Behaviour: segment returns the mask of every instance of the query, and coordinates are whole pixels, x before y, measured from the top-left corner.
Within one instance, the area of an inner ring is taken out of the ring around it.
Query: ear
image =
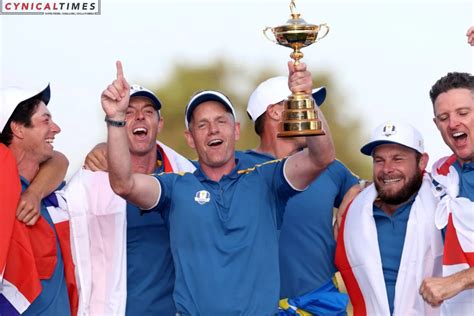
[[[425,170],[428,164],[429,159],[429,155],[427,153],[423,153],[421,158],[419,162],[419,166],[420,170]]]
[[[281,117],[284,109],[283,105],[280,103],[275,104],[269,105],[266,112],[270,118],[279,122],[281,121]]]
[[[436,126],[439,131],[441,131],[441,129],[440,128],[437,120],[435,116],[433,119],[433,122]]]
[[[235,122],[234,128],[235,140],[236,141],[238,141],[240,137],[240,122]]]
[[[159,118],[158,125],[158,132],[159,134],[162,130],[164,126],[164,121],[163,117],[160,116]]]
[[[193,149],[195,149],[195,145],[193,136],[190,131],[191,130],[185,130],[184,132],[185,136],[188,146],[192,148]]]
[[[22,124],[15,122],[11,122],[10,125],[12,132],[13,136],[18,138],[23,140],[25,131],[25,126]]]

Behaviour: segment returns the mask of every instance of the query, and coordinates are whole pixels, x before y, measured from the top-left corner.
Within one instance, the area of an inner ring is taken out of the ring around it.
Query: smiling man
[[[437,81],[430,90],[430,97],[433,104],[434,116],[434,121],[445,143],[453,152],[453,156],[441,158],[433,166],[432,173],[441,199],[436,212],[436,223],[437,227],[446,231],[443,263],[443,277],[427,279],[420,290],[424,298],[435,307],[442,303],[442,311],[447,315],[463,315],[472,314],[474,307],[474,162],[474,75],[467,73],[459,73],[455,72],[448,74]]]
[[[67,214],[57,209],[59,201],[54,193],[41,200],[39,219],[27,227],[16,221],[9,246],[9,256],[18,259],[6,263],[5,270],[0,272],[0,315],[15,315],[19,313],[26,315],[72,315],[77,311],[77,300],[69,240],[69,227],[63,216]],[[50,99],[50,89],[49,85],[40,91],[29,91],[18,88],[6,88],[1,90],[0,131],[0,141],[7,146],[15,158],[23,192],[37,176],[40,165],[53,156],[53,143],[56,135],[60,132],[60,128],[53,120],[47,105]],[[2,216],[2,233],[6,234],[5,227],[8,216],[5,212]]]
[[[76,248],[82,260],[78,265],[81,294],[85,298],[81,301],[79,312],[88,310],[91,314],[106,315],[152,315],[175,316],[176,310],[172,295],[174,286],[175,274],[170,249],[169,232],[161,215],[155,212],[144,214],[134,205],[126,202],[111,190],[107,173],[80,170],[67,185],[65,190],[73,227],[77,230],[87,227],[84,232],[93,242],[88,242]],[[191,162],[157,140],[164,123],[161,111],[162,104],[156,95],[150,90],[134,83],[129,89],[130,99],[125,112],[125,121],[117,124],[106,119],[107,124],[115,128],[123,128],[126,132],[127,146],[130,157],[129,166],[134,173],[145,174],[185,171],[192,172],[195,168]],[[89,155],[89,168],[107,171],[107,165],[100,161],[106,154]],[[101,143],[95,151],[104,152],[106,147]]]
[[[353,200],[343,218],[343,222],[339,232],[336,249],[336,265],[341,273],[354,307],[354,315],[430,315],[439,313],[439,309],[434,309],[424,301],[418,290],[424,278],[431,276],[439,276],[441,272],[442,238],[440,231],[434,226],[434,213],[437,201],[431,190],[431,179],[425,171],[429,156],[424,152],[423,138],[420,133],[410,125],[398,122],[387,122],[378,126],[372,134],[371,141],[361,148],[362,153],[373,158],[373,184],[366,188]]]
[[[207,90],[194,94],[185,109],[186,137],[188,145],[197,151],[199,163],[197,170],[193,173],[178,174],[174,173],[151,176],[133,173],[129,166],[126,131],[118,126],[125,120],[128,101],[128,84],[123,75],[121,64],[117,62],[117,79],[101,94],[102,106],[109,120],[117,123],[108,127],[108,158],[111,185],[115,192],[142,208],[161,212],[170,230],[170,244],[176,271],[174,297],[178,313],[182,315],[274,315],[277,311],[279,292],[278,246],[277,222],[282,218],[285,204],[290,197],[305,189],[335,159],[334,147],[329,135],[307,137],[308,148],[282,160],[274,161],[249,169],[242,168],[241,164],[235,157],[235,144],[240,134],[240,125],[236,120],[234,108],[229,99],[220,92]],[[289,87],[291,91],[311,93],[312,79],[304,64],[296,66],[290,63]]]

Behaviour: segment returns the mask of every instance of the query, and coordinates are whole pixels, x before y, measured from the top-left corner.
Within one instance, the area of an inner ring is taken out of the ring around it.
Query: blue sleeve
[[[337,160],[329,165],[327,169],[331,176],[332,180],[338,189],[338,193],[334,202],[334,207],[338,208],[343,199],[343,198],[346,193],[352,186],[358,182],[359,178],[348,169],[344,164]]]
[[[166,223],[168,223],[169,213],[170,209],[171,197],[174,181],[174,175],[171,173],[162,173],[158,174],[153,175],[158,181],[160,183],[161,191],[160,197],[156,206],[149,211],[155,211],[160,213],[164,219]]]
[[[275,202],[276,209],[277,223],[281,223],[285,209],[287,203],[290,198],[301,191],[294,189],[287,180],[284,174],[284,166],[287,160],[286,158],[282,160],[276,160],[265,163],[258,167],[259,171],[259,175],[261,175],[265,181],[273,195]]]

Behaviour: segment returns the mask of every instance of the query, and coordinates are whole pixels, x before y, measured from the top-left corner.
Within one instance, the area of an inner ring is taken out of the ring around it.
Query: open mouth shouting
[[[142,139],[146,137],[148,133],[148,129],[144,127],[136,127],[138,128],[134,128],[132,132],[134,136],[135,136],[139,139]]]
[[[458,131],[451,133],[452,139],[453,139],[456,146],[462,146],[466,144],[467,138],[467,134],[463,132],[459,131]]]
[[[206,144],[210,147],[214,148],[218,147],[224,143],[225,142],[221,139],[214,139],[210,141]]]

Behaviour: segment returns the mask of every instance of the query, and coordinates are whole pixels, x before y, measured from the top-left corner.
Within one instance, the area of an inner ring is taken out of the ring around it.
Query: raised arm
[[[111,186],[114,192],[130,202],[141,208],[149,208],[153,206],[159,198],[161,192],[159,183],[151,176],[140,174],[132,174],[131,169],[131,162],[126,131],[124,124],[130,96],[130,87],[124,77],[121,61],[117,61],[117,78],[103,92],[101,96],[101,104],[106,115],[108,135],[107,144],[107,159],[109,170],[109,178]]]
[[[41,200],[56,190],[63,180],[66,174],[69,163],[68,159],[61,152],[54,151],[53,156],[45,162],[41,164],[38,172],[28,188],[21,195],[16,214],[18,219],[28,225],[34,225],[39,218],[40,214],[40,208]]]
[[[308,148],[293,155],[288,160],[285,166],[285,175],[292,186],[298,189],[305,189],[335,158],[335,150],[331,135],[326,120],[319,107],[315,107],[319,118],[322,122],[323,128],[326,134],[321,136],[314,136],[306,137]],[[306,65],[302,63],[296,66],[291,61],[288,64],[290,74],[289,77],[289,87],[292,92],[304,92],[311,95],[312,83],[311,73],[306,69]]]

